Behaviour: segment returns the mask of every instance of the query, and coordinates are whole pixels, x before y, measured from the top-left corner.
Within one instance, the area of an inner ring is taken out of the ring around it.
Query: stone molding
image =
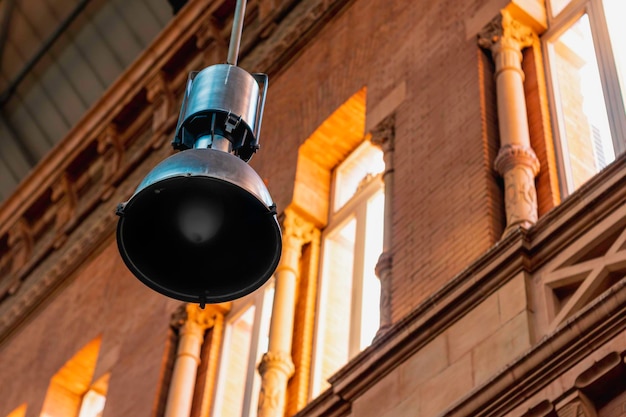
[[[263,356],[261,361],[258,366],[258,370],[261,375],[264,375],[270,368],[279,370],[288,377],[292,376],[295,370],[295,368],[291,358],[291,355],[285,352],[266,352]]]
[[[539,173],[540,167],[540,163],[533,149],[527,146],[507,144],[500,148],[494,162],[494,168],[501,176],[516,166],[521,165],[530,168],[533,178]]]

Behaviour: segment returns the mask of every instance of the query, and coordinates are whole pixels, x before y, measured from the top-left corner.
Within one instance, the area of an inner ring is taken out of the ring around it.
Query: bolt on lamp
[[[273,274],[280,258],[282,245],[280,228],[276,216],[276,208],[263,181],[247,163],[259,147],[259,136],[268,82],[266,74],[250,74],[236,65],[245,11],[245,0],[237,0],[227,63],[210,66],[189,76],[172,146],[180,152],[164,160],[148,173],[129,200],[118,205],[117,245],[122,258],[131,272],[148,287],[171,298],[200,304],[226,302],[245,296],[262,286]]]

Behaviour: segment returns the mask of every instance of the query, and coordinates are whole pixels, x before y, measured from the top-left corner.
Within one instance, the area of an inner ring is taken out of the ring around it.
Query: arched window
[[[94,376],[100,345],[102,338],[98,337],[86,345],[71,358],[65,364],[52,378],[44,401],[41,417],[100,417],[104,409],[109,378],[109,374],[105,374],[94,381]]]

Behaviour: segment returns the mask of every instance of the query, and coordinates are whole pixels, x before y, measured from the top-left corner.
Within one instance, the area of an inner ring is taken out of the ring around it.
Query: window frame
[[[257,368],[258,360],[268,349],[263,349],[261,336],[263,331],[269,334],[270,319],[272,314],[274,294],[274,276],[268,282],[258,290],[243,298],[234,301],[232,307],[225,320],[224,331],[220,353],[220,358],[214,394],[215,399],[210,415],[217,416],[221,412],[224,399],[225,380],[228,376],[226,365],[228,361],[232,334],[232,324],[238,320],[253,305],[255,309],[253,325],[250,340],[251,346],[248,354],[246,374],[244,378],[245,382],[241,417],[257,416],[258,397],[260,390],[260,383],[255,383],[255,376],[258,372]],[[271,290],[272,294],[268,294]]]
[[[550,75],[545,78],[550,99],[550,115],[553,121],[552,128],[555,150],[557,157],[557,169],[560,180],[560,189],[563,196],[568,196],[575,191],[571,169],[567,161],[568,147],[564,131],[564,116],[562,106],[554,80],[556,76],[556,68],[550,43],[560,36],[584,15],[588,16],[604,101],[616,159],[626,151],[626,111],[622,97],[622,87],[626,91],[626,86],[620,86],[619,76],[616,65],[603,6],[602,0],[573,0],[559,12],[556,16],[552,13],[551,0],[546,0],[546,13],[548,21],[548,30],[540,36],[546,72]]]
[[[361,328],[362,316],[364,267],[367,221],[367,207],[369,202],[380,193],[384,194],[383,172],[374,175],[352,196],[340,208],[334,209],[337,195],[337,169],[334,169],[331,176],[330,199],[328,222],[321,235],[320,266],[319,271],[318,294],[316,306],[316,315],[311,363],[310,400],[321,394],[324,381],[322,376],[324,335],[322,327],[326,321],[328,310],[324,305],[329,284],[325,278],[326,266],[328,261],[326,247],[329,238],[338,233],[353,219],[355,219],[355,236],[350,305],[350,320],[348,340],[348,361],[362,351],[361,346]],[[348,161],[355,152],[366,143],[375,147],[369,140],[365,140],[343,162]]]

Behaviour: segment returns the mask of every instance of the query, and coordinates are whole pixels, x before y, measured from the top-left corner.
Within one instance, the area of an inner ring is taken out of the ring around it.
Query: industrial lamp
[[[236,66],[245,10],[245,0],[237,0],[227,63],[210,66],[189,76],[172,146],[181,151],[158,164],[142,181],[130,199],[118,206],[117,244],[122,258],[131,272],[148,287],[171,298],[200,304],[225,302],[245,296],[262,286],[274,273],[280,257],[282,244],[275,206],[263,181],[247,163],[257,149],[262,116],[268,83],[266,74],[250,74]]]

